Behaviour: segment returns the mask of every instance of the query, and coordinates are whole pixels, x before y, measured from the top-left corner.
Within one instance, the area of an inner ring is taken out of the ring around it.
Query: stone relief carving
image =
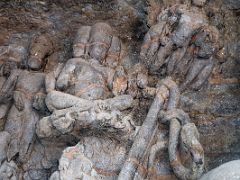
[[[0,47],[0,124],[3,128],[0,132],[0,179],[47,179],[54,180],[77,179],[157,179],[161,177],[173,177],[190,180],[198,179],[203,175],[205,163],[204,149],[200,141],[199,131],[186,112],[180,107],[179,102],[185,90],[200,90],[207,81],[213,70],[215,57],[220,47],[218,30],[208,22],[208,18],[201,9],[206,2],[194,0],[185,5],[176,4],[164,9],[157,17],[157,21],[145,34],[138,56],[140,61],[127,68],[124,63],[130,59],[124,43],[117,35],[116,30],[107,23],[101,21],[91,25],[83,25],[76,29],[76,34],[72,42],[72,54],[65,62],[58,59],[62,52],[56,49],[55,37],[47,33],[25,33],[13,34],[5,45]],[[138,117],[134,111],[139,105],[143,97],[150,105],[143,122],[139,126],[134,120]],[[167,156],[167,163],[160,161],[162,152]],[[210,173],[201,178],[214,176]],[[52,57],[55,62],[48,62]],[[127,2],[132,5],[137,2]]]

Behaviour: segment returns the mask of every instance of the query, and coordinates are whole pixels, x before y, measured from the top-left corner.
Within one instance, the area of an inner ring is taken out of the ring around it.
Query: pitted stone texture
[[[87,137],[82,139],[76,146],[65,149],[59,163],[60,178],[61,180],[74,179],[80,178],[81,179],[113,179],[117,178],[117,176],[125,159],[126,151],[125,147],[112,140],[108,139],[92,137]]]

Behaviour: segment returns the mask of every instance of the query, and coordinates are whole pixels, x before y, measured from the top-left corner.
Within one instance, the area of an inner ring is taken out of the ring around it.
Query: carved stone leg
[[[119,175],[118,179],[121,180],[129,180],[133,179],[135,175],[135,171],[137,170],[138,166],[138,164],[142,162],[141,161],[148,148],[148,145],[154,135],[155,130],[157,121],[157,116],[159,111],[165,100],[165,99],[168,95],[168,91],[166,87],[164,86],[160,86],[156,94],[156,96],[150,108],[147,116],[141,128],[138,133],[132,146],[129,153],[128,157],[125,162]]]
[[[59,110],[73,107],[77,107],[79,110],[80,111],[88,110],[89,108],[93,107],[93,102],[88,100],[82,99],[72,95],[57,91],[50,91],[47,96],[45,101],[47,106],[50,111]]]

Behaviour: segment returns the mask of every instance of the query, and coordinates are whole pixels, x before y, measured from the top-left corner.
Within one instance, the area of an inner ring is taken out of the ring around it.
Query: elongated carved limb
[[[156,96],[150,108],[147,116],[141,128],[138,133],[130,151],[127,160],[126,160],[120,173],[118,179],[133,179],[136,170],[147,150],[150,142],[152,138],[154,135],[155,130],[157,121],[157,116],[160,109],[167,97],[172,98],[170,97],[169,96],[169,91],[165,84],[169,84],[167,82],[170,82],[170,79],[166,79],[166,82],[165,81],[161,82],[159,87],[157,89]],[[168,100],[171,101],[175,101],[173,100]],[[174,83],[169,83],[172,84]],[[171,87],[170,90],[171,92]],[[172,104],[174,103],[169,103]]]
[[[163,142],[158,142],[151,147],[150,154],[148,162],[148,168],[151,169],[153,167],[155,158],[156,158],[157,153],[167,148],[167,142],[165,141],[161,141]]]
[[[10,141],[10,134],[8,133],[9,132],[4,131],[0,132],[0,167],[2,163],[5,159],[6,161],[7,155],[7,153],[8,145]]]
[[[169,144],[168,148],[170,163],[176,176],[181,179],[186,180],[191,180],[198,179],[201,175],[203,173],[204,161],[204,156],[203,149],[200,143],[199,142],[199,134],[196,127],[194,123],[189,123],[189,119],[188,115],[181,110],[176,110],[172,109],[172,110],[164,114],[163,121],[167,121],[170,122],[169,139]],[[184,151],[189,153],[190,154],[192,159],[192,163],[190,168],[185,167],[182,163],[178,156],[178,152],[177,148],[179,143],[180,140],[181,147]]]
[[[156,55],[158,48],[159,50],[160,42],[160,37],[164,28],[165,24],[163,24],[159,23],[151,27],[145,36],[144,39],[143,46],[142,44],[140,55],[143,61],[147,61],[146,64],[154,63],[153,60]]]
[[[103,100],[98,100],[92,101],[79,98],[71,95],[56,91],[51,91],[46,98],[46,103],[49,110],[53,111],[52,115],[44,118],[39,121],[37,128],[37,133],[39,137],[43,137],[56,136],[63,134],[74,134],[78,131],[85,128],[90,128],[94,129],[101,128],[100,126],[105,124],[120,130],[124,131],[129,129],[130,124],[121,124],[117,118],[121,115],[120,111],[125,110],[128,108],[132,107],[133,98],[131,96],[127,95],[118,96],[114,98]]]
[[[62,63],[58,63],[57,67],[55,68],[54,69],[54,70],[46,74],[45,81],[45,85],[46,91],[47,93],[53,90],[55,90],[56,86],[55,88],[56,84],[57,78],[61,72],[64,66],[64,64]]]
[[[67,108],[76,107],[78,108],[80,112],[86,110],[87,110],[92,107],[93,107],[93,105],[92,101],[87,100],[76,97],[72,95],[68,94],[58,91],[51,91],[47,96],[45,100],[47,106],[50,111],[66,109]]]
[[[168,77],[161,82],[161,83],[168,87],[169,91],[169,99],[167,104],[167,108],[170,116],[171,116],[177,106],[179,102],[180,97],[180,93],[177,84],[169,77]],[[153,171],[154,167],[154,160],[157,154],[164,149],[168,147],[167,146],[166,142],[160,141],[159,141],[151,147],[150,153],[149,157],[148,168],[150,172]],[[163,123],[163,121],[165,122],[168,121],[162,118],[164,117],[159,117],[159,120],[160,118]],[[162,113],[159,114],[162,115]],[[158,134],[157,136],[159,136]]]

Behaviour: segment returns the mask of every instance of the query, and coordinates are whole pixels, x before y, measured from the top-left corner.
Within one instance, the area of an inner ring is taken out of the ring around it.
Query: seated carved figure
[[[206,16],[199,10],[193,7],[190,8],[184,5],[177,5],[165,10],[159,14],[157,24],[152,26],[145,36],[140,55],[143,62],[148,65],[150,72],[154,74],[159,73],[163,67],[166,67],[167,75],[172,76],[180,85],[180,89],[183,90],[187,87],[191,89],[200,89],[203,84],[208,78],[213,68],[213,59],[215,54],[218,49],[218,39],[219,34],[216,29],[208,24]]]
[[[83,35],[79,33],[80,29],[74,42],[74,58],[67,61],[64,65],[60,64],[57,68],[46,76],[46,85],[47,95],[45,99],[46,106],[52,115],[43,118],[37,123],[36,132],[39,138],[44,141],[45,140],[64,137],[75,137],[83,143],[85,147],[92,147],[96,143],[109,148],[109,152],[112,151],[116,152],[116,147],[124,150],[124,146],[120,145],[115,146],[114,144],[121,139],[126,143],[135,132],[134,127],[131,123],[131,118],[128,114],[128,109],[133,107],[133,98],[129,95],[122,95],[127,87],[127,79],[123,68],[119,65],[120,52],[115,56],[111,52],[120,50],[120,41],[115,37],[111,37],[109,47],[107,47],[103,38],[110,35],[105,34],[105,28],[111,27],[104,23],[98,23],[91,27],[93,30],[89,35],[93,37],[88,41],[92,44],[84,46],[84,50],[81,52]],[[109,163],[118,163],[117,168],[118,172],[120,167],[117,154],[109,156],[109,154],[102,151],[88,158],[97,160],[101,156],[106,157],[99,160],[99,164],[103,159],[108,159]],[[107,140],[103,144],[99,135]],[[113,146],[109,147],[110,142],[114,139]],[[37,96],[34,100],[38,101],[42,98]],[[104,29],[96,30],[93,29],[101,27]],[[120,157],[124,157],[126,153],[122,153]],[[85,52],[87,47],[89,53]],[[101,169],[100,163],[98,167]],[[110,159],[115,156],[115,159]],[[81,55],[75,53],[82,53]],[[82,139],[89,139],[85,141]],[[116,46],[116,41],[118,41]],[[107,53],[106,55],[101,55]]]
[[[76,37],[74,41],[73,50],[73,56],[75,57],[67,61],[65,65],[59,64],[55,71],[48,74],[46,80],[46,84],[47,92],[55,89],[82,98],[92,100],[103,99],[110,97],[112,92],[114,95],[123,94],[127,87],[127,82],[125,73],[123,68],[119,67],[119,62],[121,50],[121,42],[117,37],[113,36],[112,29],[108,24],[104,23],[97,23],[92,26],[82,26],[78,31]]]

